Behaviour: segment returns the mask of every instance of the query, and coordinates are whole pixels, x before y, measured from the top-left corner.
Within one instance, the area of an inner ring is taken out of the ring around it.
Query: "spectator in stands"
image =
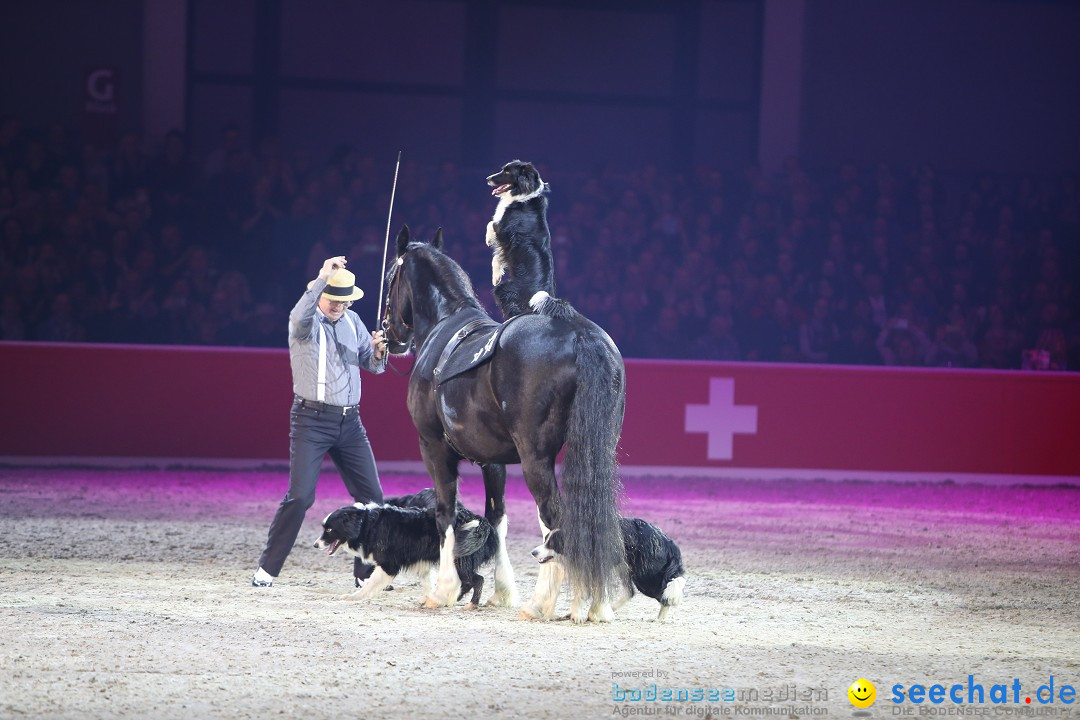
[[[830,304],[826,298],[820,297],[815,302],[811,316],[802,322],[799,327],[799,350],[803,358],[808,362],[825,363],[834,359],[840,338],[839,328],[832,316]]]
[[[919,327],[909,320],[901,316],[890,320],[886,328],[882,329],[878,337],[876,344],[885,365],[916,366],[925,366],[931,349],[931,344],[929,340]]]
[[[978,351],[973,341],[969,339],[961,325],[938,326],[936,340],[931,349],[928,364],[933,366],[948,367],[969,368],[978,366]]]
[[[111,164],[110,186],[116,198],[125,198],[134,194],[138,188],[146,187],[149,176],[149,163],[142,150],[140,137],[136,133],[127,132],[122,137]]]
[[[883,278],[879,272],[871,271],[864,274],[863,285],[864,295],[871,308],[871,318],[874,324],[880,329],[885,329],[889,316],[889,307],[885,296]]]
[[[1050,301],[1044,304],[1040,310],[1038,323],[1034,337],[1034,342],[1028,346],[1037,350],[1046,352],[1049,356],[1049,370],[1066,370],[1066,363],[1067,345],[1063,326],[1060,317],[1060,307],[1056,302]]]
[[[705,334],[695,343],[693,356],[700,359],[722,361],[737,361],[742,359],[738,342],[733,332],[733,318],[728,314],[715,314],[710,319]]]
[[[22,308],[17,296],[13,293],[5,294],[0,305],[0,340],[19,341],[28,339],[24,322]]]
[[[229,157],[237,153],[244,154],[244,148],[240,128],[236,123],[230,122],[222,127],[219,144],[216,148],[207,154],[203,169],[204,176],[208,178],[225,173]]]
[[[39,335],[39,339],[48,341],[71,342],[77,342],[85,340],[85,329],[77,322],[73,316],[70,298],[67,294],[62,293],[55,296],[52,305],[52,310]]]

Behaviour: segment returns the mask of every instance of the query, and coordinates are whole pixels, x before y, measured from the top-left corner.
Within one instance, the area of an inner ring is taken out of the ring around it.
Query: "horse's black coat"
[[[573,310],[559,315],[528,314],[516,320],[501,336],[493,360],[436,386],[432,374],[441,351],[458,329],[472,320],[487,317],[462,269],[441,251],[441,232],[431,244],[410,242],[407,226],[398,236],[398,258],[387,278],[386,334],[392,352],[402,353],[415,343],[416,357],[408,389],[408,408],[420,436],[421,454],[436,488],[440,533],[453,522],[460,459],[467,457],[482,465],[487,497],[484,514],[496,526],[504,516],[505,464],[518,462],[545,526],[565,532],[565,564],[572,584],[594,600],[607,599],[625,559],[616,509],[617,484],[616,445],[620,434],[625,405],[624,366],[618,349],[602,329]],[[565,444],[561,488],[554,471],[555,458]]]

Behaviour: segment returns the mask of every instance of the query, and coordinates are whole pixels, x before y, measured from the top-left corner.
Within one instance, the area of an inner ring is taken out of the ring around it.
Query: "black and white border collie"
[[[438,568],[440,561],[440,538],[437,528],[433,501],[430,508],[425,505],[401,507],[390,504],[361,503],[340,508],[330,513],[323,521],[323,532],[313,545],[332,556],[340,549],[375,566],[374,572],[357,591],[344,597],[348,599],[367,600],[388,585],[402,571],[418,572],[427,587],[430,573]],[[473,513],[459,504],[453,533],[448,539],[454,541],[454,566],[461,584],[458,600],[471,590],[470,609],[478,606],[485,579],[476,571],[495,556],[499,545],[498,537],[487,519]]]
[[[626,580],[622,596],[614,601],[611,609],[616,610],[633,597],[635,587],[643,594],[658,601],[661,606],[657,620],[665,621],[671,608],[681,604],[686,578],[679,547],[672,539],[655,526],[641,519],[621,517],[620,524],[630,576]],[[531,554],[542,564],[559,558],[562,540],[559,530],[555,529],[547,533],[543,543],[532,550]],[[579,597],[572,600],[571,619],[581,620],[575,616],[584,611]]]
[[[499,198],[494,215],[487,227],[486,244],[493,249],[492,278],[495,300],[505,319],[536,309],[547,299],[555,297],[554,267],[551,251],[551,239],[547,221],[547,187],[532,164],[518,160],[507,163],[500,171],[487,177],[488,186],[494,187],[491,194]]]

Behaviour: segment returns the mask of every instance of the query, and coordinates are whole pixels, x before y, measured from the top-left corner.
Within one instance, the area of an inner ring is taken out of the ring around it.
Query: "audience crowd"
[[[1080,188],[1075,174],[1056,178],[1013,177],[987,172],[968,179],[944,178],[932,168],[856,167],[809,171],[792,158],[775,177],[752,167],[736,178],[704,166],[682,175],[652,167],[569,174],[535,161],[551,187],[549,213],[558,293],[607,330],[627,357],[999,368],[1080,369],[1080,323],[1074,279],[1080,276]],[[0,124],[0,339],[285,347],[287,313],[325,257],[344,253],[368,294],[355,308],[370,325],[375,317],[393,169],[346,145],[325,159],[283,149],[270,140],[251,149],[237,126],[225,127],[215,151],[193,158],[182,133],[172,131],[151,154],[138,134],[128,133],[109,151],[76,142],[62,124],[30,129],[9,116]],[[407,222],[415,235],[429,236],[443,226],[449,254],[464,266],[490,309],[490,249],[484,245],[485,227],[496,205],[483,178],[494,170],[412,160],[403,163],[395,200],[393,230]]]

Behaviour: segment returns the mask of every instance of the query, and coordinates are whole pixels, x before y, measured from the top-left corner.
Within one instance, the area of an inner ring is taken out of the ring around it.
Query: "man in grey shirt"
[[[360,366],[377,375],[385,370],[386,352],[381,330],[372,334],[348,306],[364,294],[355,284],[355,275],[345,269],[346,259],[341,256],[326,259],[318,275],[289,314],[289,346],[294,394],[290,420],[290,485],[270,525],[267,542],[251,584],[259,588],[272,586],[296,540],[307,510],[314,502],[317,478],[324,457],[328,452],[349,492],[358,503],[382,502],[383,495],[371,446],[359,416],[360,386]],[[359,587],[373,569],[357,558],[354,562],[355,585]]]

